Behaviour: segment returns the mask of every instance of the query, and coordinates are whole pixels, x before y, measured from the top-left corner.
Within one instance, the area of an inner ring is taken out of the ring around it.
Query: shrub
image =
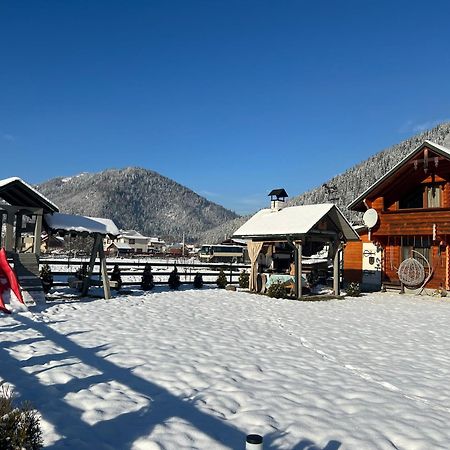
[[[244,288],[248,288],[249,286],[249,273],[243,270],[240,275],[239,278],[239,287]]]
[[[2,382],[0,385],[0,449],[5,450],[14,450],[18,449],[35,450],[42,448],[43,444],[42,435],[39,422],[39,417],[37,413],[27,401],[19,405],[15,405],[13,401],[13,393],[11,389],[6,387]]]
[[[145,291],[152,290],[154,287],[154,280],[151,267],[150,264],[146,264],[143,271],[141,282],[141,288]]]
[[[50,290],[53,285],[53,276],[49,264],[44,264],[40,271],[40,276],[42,283],[43,289],[45,294],[47,294]]]
[[[286,286],[281,282],[279,281],[270,285],[267,291],[267,295],[272,298],[286,298],[288,293]]]
[[[222,289],[224,289],[228,283],[227,284],[227,279],[225,274],[223,271],[223,269],[221,269],[219,273],[219,275],[216,281],[217,286]]]
[[[193,284],[194,288],[195,288],[199,289],[203,287],[203,279],[201,274],[197,272],[194,278]]]
[[[181,284],[180,277],[178,274],[177,267],[175,266],[173,270],[170,274],[169,277],[168,282],[170,289],[171,289],[175,290],[179,288]]]
[[[111,280],[112,281],[117,283],[117,285],[116,290],[120,290],[120,289],[122,285],[121,272],[118,264],[115,264],[110,278]]]
[[[346,290],[347,295],[352,297],[356,297],[360,296],[361,293],[360,284],[356,282],[351,282],[348,286]]]

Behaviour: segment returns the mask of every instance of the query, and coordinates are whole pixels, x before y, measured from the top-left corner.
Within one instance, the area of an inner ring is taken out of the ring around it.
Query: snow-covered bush
[[[2,382],[0,384],[0,449],[5,450],[14,450],[18,449],[35,450],[42,448],[43,443],[38,414],[29,403],[25,402],[19,405],[14,405],[13,398],[13,391]]]
[[[286,287],[285,286],[282,282],[279,281],[270,285],[267,291],[267,295],[272,298],[285,298],[288,296],[288,292]]]
[[[360,284],[356,282],[351,282],[348,286],[346,290],[347,296],[356,297],[360,296],[361,293]]]

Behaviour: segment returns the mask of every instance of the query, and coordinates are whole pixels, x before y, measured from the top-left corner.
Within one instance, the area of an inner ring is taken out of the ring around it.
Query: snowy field
[[[228,292],[215,289],[170,291],[160,288],[158,292],[117,297],[109,301],[95,300],[56,302],[0,318],[0,378],[12,383],[23,398],[31,400],[41,413],[46,447],[52,449],[132,449],[136,450],[245,449],[245,434],[256,433],[264,435],[264,449],[321,450],[368,449],[450,449],[450,304],[448,300],[392,294],[373,294],[359,298],[314,302],[275,300],[242,292]]]

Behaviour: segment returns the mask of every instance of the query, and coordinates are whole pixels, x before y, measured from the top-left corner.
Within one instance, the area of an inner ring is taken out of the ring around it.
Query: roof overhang
[[[41,208],[43,209],[44,213],[51,213],[60,211],[57,206],[31,186],[18,177],[12,177],[6,179],[0,180],[0,197],[9,204],[13,206],[19,206]]]
[[[84,216],[59,213],[55,213],[51,215],[47,213],[44,217],[45,224],[52,232],[66,234],[99,234],[103,236],[117,237],[120,233],[120,231],[112,220],[103,218],[96,218]]]
[[[291,207],[287,207],[277,211],[266,209],[261,210],[253,216],[237,230],[233,233],[233,238],[239,238],[249,240],[265,240],[269,241],[302,239],[306,236],[334,237],[326,231],[322,231],[314,227],[325,218],[329,219],[334,225],[342,240],[347,241],[355,241],[359,240],[359,236],[336,205],[332,204],[318,204],[316,205],[306,205]]]
[[[388,179],[393,175],[405,164],[414,159],[424,148],[428,148],[440,156],[450,160],[450,149],[435,143],[431,141],[425,140],[422,144],[417,147],[405,157],[384,175],[374,183],[365,191],[354,200],[347,206],[348,209],[356,211],[364,211],[367,209],[363,201],[371,194],[375,193],[378,188]]]

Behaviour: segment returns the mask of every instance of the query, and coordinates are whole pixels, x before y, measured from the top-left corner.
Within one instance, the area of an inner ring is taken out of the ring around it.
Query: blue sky
[[[292,197],[318,185],[382,149],[442,121],[450,120],[450,40],[448,32],[449,1],[284,1],[250,0],[114,1],[76,0],[0,1],[0,178],[19,176],[33,184],[55,177],[132,166],[150,168],[237,212],[250,213],[267,204],[268,191],[283,186]]]

